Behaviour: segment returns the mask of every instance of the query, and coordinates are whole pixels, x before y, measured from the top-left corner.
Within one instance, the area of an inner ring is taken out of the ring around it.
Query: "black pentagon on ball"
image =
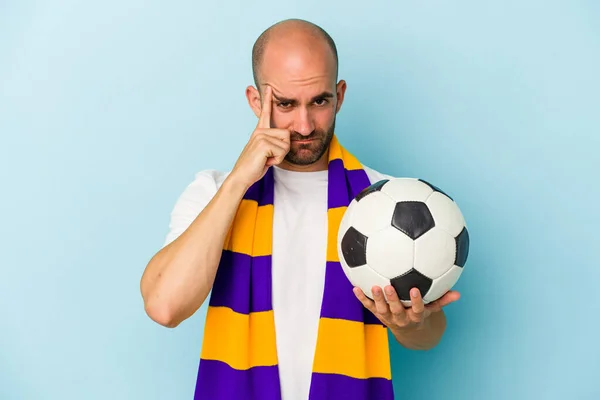
[[[426,204],[418,201],[404,201],[396,204],[391,223],[396,228],[401,231],[414,240],[415,240],[435,226],[435,222]]]
[[[460,267],[464,267],[465,264],[468,257],[470,240],[469,239],[469,234],[467,228],[463,227],[462,231],[459,234],[455,239],[456,243],[456,255],[454,264]]]
[[[410,290],[415,287],[420,291],[421,296],[425,296],[429,290],[433,282],[430,278],[422,274],[414,269],[411,270],[400,276],[391,279],[391,284],[395,289],[398,295],[401,300],[410,300]]]
[[[361,266],[366,264],[366,251],[367,237],[351,226],[344,235],[341,241],[341,248],[344,259],[350,268]]]
[[[388,179],[384,179],[377,182],[376,182],[365,188],[361,191],[355,196],[355,200],[358,202],[366,196],[373,192],[380,191],[383,186],[390,180]]]
[[[431,187],[431,189],[435,191],[443,194],[449,198],[454,201],[448,194],[443,191],[438,187],[422,179],[417,179],[430,187]]]

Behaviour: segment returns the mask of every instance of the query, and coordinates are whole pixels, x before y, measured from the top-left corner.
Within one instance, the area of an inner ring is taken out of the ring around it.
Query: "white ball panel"
[[[426,203],[434,219],[436,226],[442,228],[455,237],[459,234],[465,225],[465,220],[457,204],[449,198],[443,194],[435,191],[427,200]]]
[[[406,307],[412,307],[412,301],[410,300],[400,300],[401,303]],[[426,305],[430,302],[423,297],[422,299],[424,304]]]
[[[409,300],[400,300],[401,303],[406,307],[412,307],[412,302]],[[428,302],[425,298],[423,298],[423,302],[425,305],[429,304],[429,300]]]
[[[412,306],[412,302],[409,300],[400,300],[401,303],[406,307],[410,307]],[[424,300],[424,304],[428,304],[425,302]]]
[[[364,235],[368,237],[372,234],[386,227],[391,226],[392,217],[395,207],[395,202],[389,196],[379,191],[371,193],[352,205],[353,212],[350,219],[351,225]]]
[[[352,218],[352,208],[348,207],[344,213],[340,222],[340,225],[338,229],[337,239],[338,243],[338,247],[339,247],[343,237],[346,232],[350,226],[350,222]]]
[[[367,265],[362,266],[350,269],[350,282],[355,286],[360,287],[365,294],[370,298],[373,299],[373,295],[371,289],[374,286],[378,286],[384,289],[388,285],[390,285],[390,280],[378,274],[367,264]]]
[[[382,188],[381,191],[391,197],[395,202],[408,201],[420,201],[424,202],[430,196],[433,191],[430,186],[414,178],[395,178],[386,183]]]
[[[463,268],[453,265],[445,274],[433,280],[432,285],[427,293],[423,298],[423,300],[428,302],[432,302],[439,299],[455,285],[462,273]]]
[[[344,235],[348,229],[351,225],[352,216],[354,208],[350,206],[345,209],[345,211],[340,222],[337,235],[337,240],[338,250],[341,250],[341,242]],[[341,252],[340,255],[341,258]]]
[[[366,252],[366,256],[367,264],[371,266],[377,273],[389,279],[402,275],[413,268],[414,258],[414,241],[402,232],[390,225],[390,226],[370,236],[367,241]]]
[[[434,227],[416,240],[415,243],[414,268],[421,273],[432,279],[439,277],[448,271],[454,264],[456,252],[456,243],[454,238],[446,231],[437,227]]]

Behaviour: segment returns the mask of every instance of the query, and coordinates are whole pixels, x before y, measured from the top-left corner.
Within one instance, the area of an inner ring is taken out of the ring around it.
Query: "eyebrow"
[[[311,99],[311,103],[317,100],[318,99],[328,98],[332,98],[334,97],[333,93],[326,91],[325,91],[315,96]],[[294,99],[287,98],[279,96],[278,96],[273,93],[273,98],[280,102],[283,102],[295,104],[298,102]]]

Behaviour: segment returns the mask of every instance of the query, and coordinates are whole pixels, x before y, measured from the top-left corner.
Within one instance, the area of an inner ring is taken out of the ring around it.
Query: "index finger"
[[[264,92],[263,101],[261,107],[261,113],[259,118],[258,127],[260,128],[267,129],[271,128],[271,122],[270,124],[271,119],[272,97],[272,88],[267,85]]]

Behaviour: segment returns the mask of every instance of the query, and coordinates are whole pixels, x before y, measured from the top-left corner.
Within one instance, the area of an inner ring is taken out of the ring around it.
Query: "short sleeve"
[[[198,215],[212,199],[220,187],[227,176],[228,172],[212,170],[203,170],[196,174],[193,181],[187,186],[177,200],[170,215],[169,229],[164,244],[166,246],[175,240],[188,228]]]
[[[381,180],[389,179],[393,179],[394,177],[390,175],[382,173],[369,167],[365,165],[362,165],[363,168],[368,177],[371,184],[375,183]]]

